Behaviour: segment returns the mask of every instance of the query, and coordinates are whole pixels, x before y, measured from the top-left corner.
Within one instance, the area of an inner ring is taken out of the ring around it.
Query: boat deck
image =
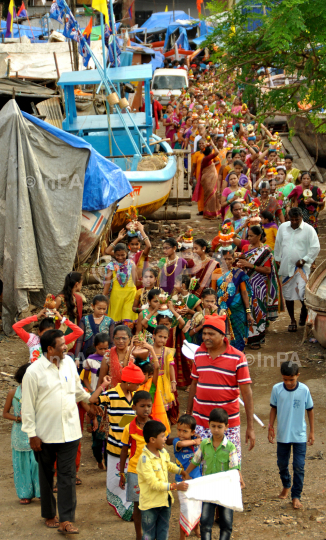
[[[108,68],[107,73],[108,80],[117,88],[119,83],[144,82],[145,100],[145,112],[137,112],[128,114],[122,112],[122,118],[116,113],[108,115],[99,115],[77,116],[74,90],[74,86],[97,86],[103,81],[97,69],[63,73],[58,83],[63,89],[65,98],[66,117],[62,124],[62,128],[66,131],[79,136],[88,142],[101,154],[105,156],[112,155],[127,155],[135,153],[135,149],[126,131],[127,127],[141,154],[142,146],[139,131],[145,135],[148,144],[152,133],[152,116],[149,90],[152,77],[152,68],[150,64],[143,65]]]

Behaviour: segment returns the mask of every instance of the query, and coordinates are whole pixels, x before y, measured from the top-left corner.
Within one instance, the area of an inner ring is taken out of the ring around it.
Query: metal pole
[[[105,42],[105,38],[104,31],[105,33],[104,24],[104,20],[103,13],[100,13],[101,34],[102,44],[102,50],[103,62],[103,66],[104,76],[106,80],[106,55]]]
[[[20,26],[18,22],[18,17],[16,14],[16,22],[18,30],[20,42],[21,44],[21,37],[20,30]]]
[[[117,65],[117,61],[116,42],[115,23],[115,19],[114,15],[113,6],[112,0],[109,0],[110,11],[110,15],[112,27],[111,29],[113,37],[114,53],[115,63],[115,67],[119,67]]]
[[[110,94],[116,91],[112,82],[107,74],[106,79],[104,76],[104,72],[100,63],[90,47],[86,40],[85,45],[94,62],[95,65],[99,73],[106,90]],[[135,150],[136,154],[141,155],[141,153],[137,146],[127,125],[124,119],[124,116],[121,112],[119,105],[116,105],[116,110],[122,123]],[[140,138],[141,142],[145,144],[146,149],[149,154],[152,155],[152,152],[146,140],[139,129],[134,120],[128,109],[126,109],[126,113],[131,121]],[[65,0],[63,0],[66,6],[70,9]],[[81,30],[77,22],[77,27],[79,31]],[[119,97],[121,97],[118,89],[117,91]]]

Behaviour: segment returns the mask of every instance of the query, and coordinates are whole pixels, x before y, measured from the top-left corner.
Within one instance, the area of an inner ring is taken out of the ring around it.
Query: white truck
[[[182,69],[158,69],[154,72],[151,90],[153,90],[154,98],[161,103],[164,110],[171,99],[171,96],[180,96],[182,88],[188,88],[188,75],[186,70]]]

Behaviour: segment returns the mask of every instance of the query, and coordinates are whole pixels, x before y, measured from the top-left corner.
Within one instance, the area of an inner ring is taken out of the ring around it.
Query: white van
[[[163,69],[155,70],[153,78],[151,90],[153,91],[154,97],[157,100],[163,105],[164,109],[171,99],[171,95],[179,97],[183,88],[188,88],[188,75],[186,70],[182,69]]]

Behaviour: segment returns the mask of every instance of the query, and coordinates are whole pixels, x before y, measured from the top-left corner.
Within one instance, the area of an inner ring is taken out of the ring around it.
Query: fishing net
[[[137,171],[145,171],[160,170],[164,168],[165,168],[167,161],[167,157],[162,155],[154,155],[156,156],[151,156],[143,158],[138,164],[137,169]]]

